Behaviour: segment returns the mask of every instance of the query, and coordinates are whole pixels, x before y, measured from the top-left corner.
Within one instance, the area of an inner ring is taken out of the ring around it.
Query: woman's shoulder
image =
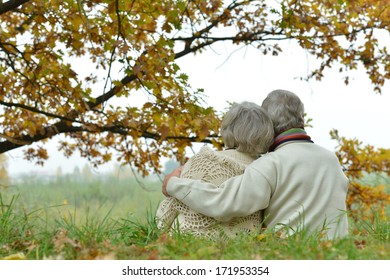
[[[210,154],[215,154],[216,152],[216,151],[212,149],[207,145],[205,145],[201,147],[198,153],[195,153],[199,155],[200,153],[200,155],[207,154],[205,155]]]
[[[199,161],[211,162],[215,162],[221,156],[219,156],[217,151],[213,150],[209,147],[205,145],[206,146],[202,146],[200,150],[193,156],[190,158],[190,162]]]
[[[235,149],[217,150],[211,149],[209,146],[205,145],[206,146],[202,146],[198,153],[193,156],[205,157],[220,158],[233,161],[238,161],[245,164],[249,164],[255,160],[257,158],[255,158],[250,155],[246,153],[240,152]]]
[[[190,161],[194,164],[195,162],[204,164],[208,163],[214,166],[224,166],[232,168],[245,169],[249,164],[253,162],[254,158],[247,154],[239,152],[235,150],[226,150],[220,151],[214,150],[207,146],[203,146],[198,153],[193,156]]]
[[[218,151],[216,152],[217,156],[218,156],[227,160],[233,161],[237,163],[245,166],[251,164],[256,158],[246,153],[240,152],[234,149],[227,149],[229,150]]]

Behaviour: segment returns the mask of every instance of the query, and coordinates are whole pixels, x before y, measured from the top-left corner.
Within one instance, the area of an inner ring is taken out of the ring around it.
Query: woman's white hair
[[[273,125],[271,120],[263,108],[255,103],[245,101],[241,103],[234,103],[224,117],[221,124],[221,134],[226,148],[234,148],[241,152],[249,154],[253,156],[258,156],[268,151],[270,146],[273,142],[274,136]]]
[[[267,97],[263,100],[262,106],[268,114],[274,124],[275,136],[286,130],[293,128],[304,128],[304,105],[296,94],[286,90],[282,90],[278,89],[280,90],[275,90],[269,93]]]

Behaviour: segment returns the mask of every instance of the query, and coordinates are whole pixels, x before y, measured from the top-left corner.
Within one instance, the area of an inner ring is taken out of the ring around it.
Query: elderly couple
[[[161,203],[156,215],[159,228],[176,229],[201,237],[214,239],[221,238],[226,239],[247,232],[260,232],[264,226],[284,236],[289,236],[303,230],[330,239],[345,237],[348,233],[348,225],[346,211],[346,196],[349,182],[344,174],[335,154],[315,144],[304,130],[304,106],[298,96],[291,92],[283,90],[275,90],[270,93],[260,106],[250,102],[234,104],[224,117],[221,126],[221,133],[226,149],[222,151],[214,151],[205,146],[182,167],[167,175],[163,183],[162,190],[166,197]]]

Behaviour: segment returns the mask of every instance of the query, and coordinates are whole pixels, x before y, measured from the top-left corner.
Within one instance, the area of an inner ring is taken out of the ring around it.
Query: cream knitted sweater
[[[157,222],[159,228],[179,229],[182,232],[187,232],[199,237],[204,237],[213,239],[220,238],[225,239],[236,235],[242,232],[246,232],[259,231],[262,219],[262,212],[259,211],[248,216],[233,219],[226,222],[221,222],[193,211],[189,207],[172,197],[168,197],[160,203],[156,216]],[[217,187],[229,178],[242,174],[244,169],[255,159],[248,155],[234,150],[228,150],[217,152],[213,151],[205,145],[201,150],[188,161],[184,166],[180,178],[199,179],[213,184]]]

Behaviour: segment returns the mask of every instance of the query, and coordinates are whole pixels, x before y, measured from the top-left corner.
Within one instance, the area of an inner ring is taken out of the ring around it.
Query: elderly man
[[[233,218],[248,215],[256,211],[264,210],[265,214],[264,224],[269,228],[291,235],[302,230],[307,230],[311,233],[317,233],[330,239],[342,237],[348,235],[348,225],[346,211],[346,196],[349,182],[344,174],[335,154],[313,143],[304,130],[304,106],[298,96],[291,92],[283,90],[275,90],[269,94],[263,102],[262,106],[267,112],[273,122],[276,137],[269,153],[261,157],[248,166],[243,175],[234,177],[226,181],[218,188],[212,184],[197,180],[178,178],[180,170],[176,170],[165,178],[163,185],[163,193],[176,198],[194,210],[221,221],[227,221]]]

